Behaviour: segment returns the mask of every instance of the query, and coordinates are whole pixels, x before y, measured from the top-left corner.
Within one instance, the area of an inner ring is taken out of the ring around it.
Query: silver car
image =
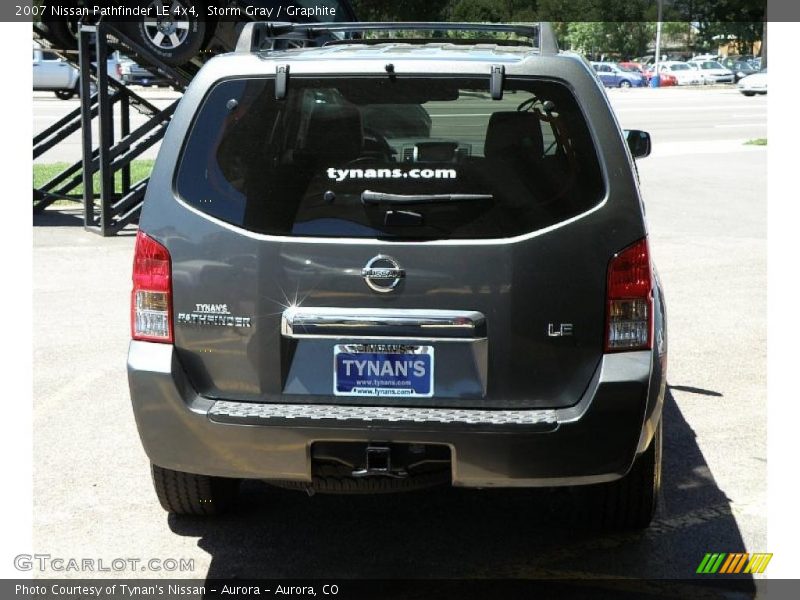
[[[284,487],[321,492],[383,492],[441,484],[472,488],[569,486],[582,512],[603,526],[645,528],[653,516],[660,483],[662,425],[667,349],[664,297],[651,257],[634,159],[650,153],[650,137],[643,131],[622,132],[591,65],[577,54],[559,53],[550,27],[456,24],[376,24],[270,25],[257,23],[246,26],[236,52],[210,60],[192,81],[170,125],[150,179],[135,249],[128,372],[134,413],[162,506],[173,513],[216,514],[232,504],[241,479],[260,479]],[[540,39],[534,46],[484,38],[497,32]],[[284,39],[312,40],[311,46],[286,50],[272,49]],[[339,36],[339,41],[315,48],[316,35]],[[433,46],[419,39],[419,31],[438,35]],[[418,36],[394,38],[405,26]],[[481,31],[480,43],[459,33]],[[385,37],[377,45],[370,37],[376,29]]]
[[[758,73],[742,78],[738,83],[738,88],[741,93],[746,96],[753,96],[757,94],[766,95],[767,93],[767,83],[768,73],[767,68],[765,68]]]
[[[80,74],[79,70],[55,53],[44,50],[35,43],[32,52],[32,66],[33,70],[32,83],[34,91],[53,91],[58,99],[66,100],[71,98],[78,93]]]
[[[715,60],[694,60],[686,63],[691,67],[697,70],[701,76],[704,84],[733,83],[735,78],[734,73]]]
[[[32,78],[32,86],[34,91],[51,91],[55,93],[56,97],[62,100],[68,100],[80,93],[80,70],[57,53],[42,48],[38,43],[34,42],[32,60],[33,73]],[[106,67],[109,77],[121,82],[120,57],[119,52],[113,52],[107,59]],[[96,86],[93,81],[89,84],[93,94],[96,90]]]

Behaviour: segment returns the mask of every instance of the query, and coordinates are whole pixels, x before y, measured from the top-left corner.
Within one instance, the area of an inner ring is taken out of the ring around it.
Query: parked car
[[[160,74],[155,74],[141,66],[131,59],[125,59],[120,64],[120,71],[122,80],[127,84],[146,86],[160,86],[169,85],[169,79]]]
[[[734,83],[734,73],[730,70],[722,66],[719,62],[711,60],[699,60],[695,61],[690,61],[687,63],[698,71],[703,79],[703,84]]]
[[[623,88],[642,87],[646,85],[646,81],[643,75],[639,72],[633,70],[622,68],[615,63],[606,62],[600,63],[591,63],[605,87],[619,87]]]
[[[634,160],[650,154],[650,135],[641,131],[622,131],[592,68],[576,53],[559,53],[550,27],[540,27],[537,46],[525,51],[514,40],[514,77],[488,77],[503,44],[433,45],[417,38],[375,45],[355,39],[344,45],[250,55],[254,38],[268,33],[256,23],[246,26],[237,52],[214,58],[194,77],[169,126],[146,192],[134,253],[128,378],[133,409],[160,503],[171,514],[219,514],[234,502],[239,481],[249,478],[308,492],[372,492],[415,489],[437,484],[472,488],[566,486],[599,526],[645,528],[652,518],[659,492],[667,352],[664,296],[653,264]],[[399,131],[392,120],[364,122],[363,115],[406,104]],[[461,116],[458,122],[437,118],[428,138],[426,113]],[[313,34],[300,26],[284,26],[277,33]]]
[[[645,76],[646,66],[638,62],[628,61],[618,62],[617,64],[622,70],[636,72],[644,76]]]
[[[669,72],[662,70],[659,76],[659,87],[669,87],[678,85],[677,78]],[[655,65],[651,65],[642,72],[649,86],[654,75],[654,69]]]
[[[240,11],[236,18],[208,15],[208,4],[200,0],[133,0],[125,5],[148,7],[152,10],[156,7],[169,7],[170,15],[156,19],[147,15],[118,23],[121,30],[169,65],[178,66],[189,62],[202,51],[232,51],[243,22],[250,20],[267,20],[281,8],[282,17],[272,20],[305,22],[318,21],[355,21],[356,17],[349,0],[327,0],[319,6],[328,10],[320,16],[314,16],[314,6],[305,1],[292,4],[292,12],[288,13],[288,6],[280,0],[229,0],[213,3],[221,11],[235,9]],[[71,16],[59,16],[52,10],[46,10],[41,22],[50,29],[52,34],[66,50],[77,48],[76,33],[81,22],[92,23],[94,18]],[[74,0],[77,8],[86,7],[93,13],[93,6],[118,6],[118,2],[110,0]],[[44,0],[45,7],[61,6],[57,0]]]
[[[750,75],[756,74],[758,72],[751,64],[748,60],[736,57],[728,57],[720,61],[722,65],[732,71],[736,82]]]
[[[729,55],[723,60],[730,60],[736,62],[740,61],[751,62],[755,57],[750,54],[745,54],[743,55]]]
[[[620,68],[640,73],[644,77],[646,85],[649,85],[653,76],[653,65],[646,65],[636,62],[622,62],[617,64],[619,64]],[[660,79],[660,86],[665,87],[677,85],[677,81],[675,77],[669,74],[663,73]]]
[[[659,67],[660,73],[667,73],[675,77],[678,85],[699,85],[703,84],[703,79],[698,70],[694,69],[685,62],[671,61],[660,63]]]
[[[718,61],[720,57],[716,54],[712,54],[706,53],[708,54],[702,54],[693,56],[688,62],[709,61],[707,60],[714,61]]]
[[[58,98],[64,100],[70,99],[79,92],[80,71],[54,52],[43,50],[36,44],[33,49],[33,73],[32,82],[34,91],[53,91]]]
[[[42,48],[40,44],[33,42],[32,85],[34,91],[53,91],[58,99],[67,100],[80,93],[80,70],[56,53]],[[110,75],[116,79],[120,78],[118,53],[114,53],[108,58],[107,68]]]
[[[750,75],[741,79],[738,83],[738,88],[741,93],[746,96],[753,96],[757,94],[767,95],[767,69],[765,68],[758,73]]]
[[[659,87],[669,87],[678,85],[678,81],[677,77],[673,74],[666,71],[662,71],[659,76]],[[653,71],[648,71],[648,84],[653,77]]]

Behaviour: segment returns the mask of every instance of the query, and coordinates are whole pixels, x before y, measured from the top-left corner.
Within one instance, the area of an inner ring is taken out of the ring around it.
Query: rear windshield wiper
[[[383,193],[366,190],[361,193],[362,204],[376,204],[383,203],[406,204],[415,204],[488,200],[493,200],[493,194],[399,194]]]

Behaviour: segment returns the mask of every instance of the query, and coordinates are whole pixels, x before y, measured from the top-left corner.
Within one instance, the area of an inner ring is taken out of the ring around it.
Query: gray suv
[[[191,83],[170,125],[150,179],[135,249],[128,375],[134,412],[161,505],[174,514],[217,514],[232,503],[240,480],[250,478],[300,490],[328,492],[380,492],[443,484],[469,488],[570,486],[583,511],[603,527],[645,527],[652,520],[659,488],[667,347],[663,293],[652,263],[634,159],[650,153],[650,137],[643,131],[622,132],[593,68],[578,55],[558,51],[550,26],[373,23],[304,25],[255,23],[246,26],[235,52],[210,60]]]

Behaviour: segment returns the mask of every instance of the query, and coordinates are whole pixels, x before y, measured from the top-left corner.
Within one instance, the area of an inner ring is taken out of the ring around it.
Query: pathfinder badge
[[[195,311],[188,313],[178,313],[177,320],[178,324],[186,324],[204,326],[238,327],[247,328],[251,327],[251,318],[232,315],[229,310],[227,304],[207,304],[199,303],[195,305]]]

